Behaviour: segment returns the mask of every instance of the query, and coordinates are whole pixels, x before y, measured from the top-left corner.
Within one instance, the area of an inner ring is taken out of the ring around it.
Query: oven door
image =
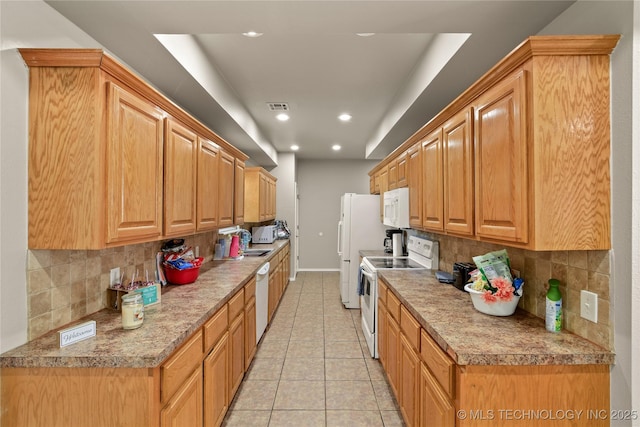
[[[361,297],[361,305],[362,327],[363,333],[372,357],[377,359],[377,334],[376,327],[377,305],[377,276],[375,272],[370,270],[365,263],[361,264],[363,294]]]

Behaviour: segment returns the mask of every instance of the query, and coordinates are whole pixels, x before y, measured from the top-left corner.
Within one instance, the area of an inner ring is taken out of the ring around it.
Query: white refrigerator
[[[338,255],[340,259],[340,287],[342,302],[346,308],[360,308],[360,296],[358,292],[358,280],[360,260],[359,255],[360,250],[383,250],[386,227],[382,223],[380,217],[380,196],[376,195],[345,193],[341,198],[341,213],[338,225]]]

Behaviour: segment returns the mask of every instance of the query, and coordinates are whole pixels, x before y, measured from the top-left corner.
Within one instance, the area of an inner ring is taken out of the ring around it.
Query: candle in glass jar
[[[144,318],[144,307],[141,293],[136,292],[122,296],[122,324],[124,329],[136,329],[142,325]]]

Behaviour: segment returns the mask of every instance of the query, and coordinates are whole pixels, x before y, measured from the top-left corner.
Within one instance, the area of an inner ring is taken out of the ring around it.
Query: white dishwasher
[[[268,297],[269,275],[270,263],[268,262],[261,266],[256,275],[256,290],[255,294],[256,298],[256,343],[259,342],[266,328],[268,320]]]

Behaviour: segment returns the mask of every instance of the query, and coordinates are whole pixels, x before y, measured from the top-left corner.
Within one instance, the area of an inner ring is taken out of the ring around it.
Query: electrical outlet
[[[581,317],[591,321],[597,324],[598,310],[598,295],[595,293],[583,290],[581,291],[580,306],[580,313]]]
[[[200,256],[199,253],[199,246],[195,246],[195,256],[196,258]]]
[[[117,267],[110,270],[110,286],[112,286],[116,284],[119,284],[120,280],[120,269],[121,268]]]

